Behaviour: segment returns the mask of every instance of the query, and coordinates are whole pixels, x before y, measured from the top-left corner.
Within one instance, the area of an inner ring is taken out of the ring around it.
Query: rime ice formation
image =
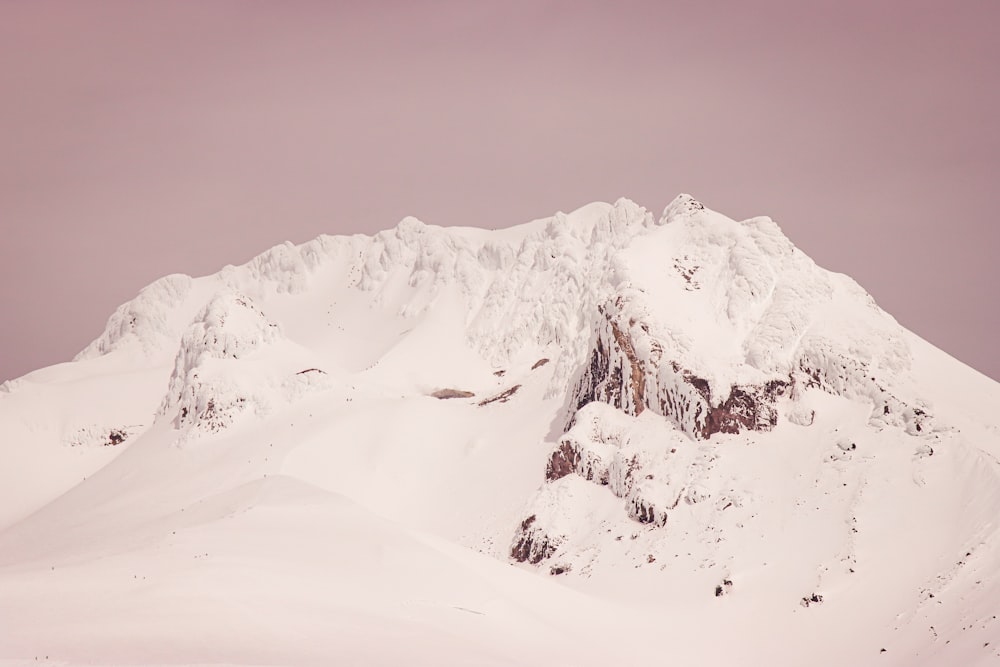
[[[230,267],[211,279],[234,288],[296,293],[309,289],[310,274],[335,265],[351,284],[407,318],[418,318],[444,290],[459,293],[465,314],[467,343],[495,366],[503,366],[525,350],[553,348],[556,360],[548,395],[563,395],[572,376],[582,374],[574,389],[574,409],[598,399],[634,414],[648,408],[666,416],[692,437],[774,426],[776,399],[806,381],[836,394],[873,400],[873,419],[913,422],[912,399],[897,397],[884,387],[908,369],[909,352],[896,322],[850,279],[820,269],[788,241],[768,217],[736,222],[709,210],[689,196],[681,194],[665,210],[659,221],[630,200],[599,204],[514,229],[498,239],[478,230],[450,231],[407,218],[395,228],[370,238],[322,237],[301,246],[279,245],[239,268]],[[81,359],[108,352],[134,338],[147,347],[182,333],[176,322],[192,281],[185,276],[171,276],[153,284],[114,314],[104,334],[81,354]],[[191,353],[181,344],[177,363]]]
[[[0,664],[49,651],[65,663],[197,662],[311,664],[335,659],[361,664],[441,663],[440,646],[454,646],[444,662],[514,664],[646,664],[669,656],[687,663],[867,664],[890,657],[899,664],[991,664],[1000,658],[1000,545],[995,518],[1000,508],[1000,388],[904,330],[849,278],[817,267],[766,216],[736,222],[681,194],[658,216],[624,198],[498,231],[430,226],[411,217],[374,236],[322,237],[301,245],[281,244],[248,262],[199,279],[175,274],[154,282],[112,315],[104,332],[71,363],[44,369],[0,386],[0,435],[8,460],[0,477],[0,629]],[[86,579],[110,592],[95,601],[78,583]],[[125,624],[135,644],[114,640]],[[595,651],[593,635],[614,650]]]
[[[249,298],[243,295],[222,293],[211,300],[182,335],[167,393],[160,411],[165,414],[175,411],[174,424],[178,427],[195,426],[212,431],[223,429],[234,421],[237,414],[246,409],[247,396],[243,395],[233,377],[239,375],[226,372],[226,364],[244,357],[258,348],[275,340],[279,333],[277,324],[268,320]]]
[[[78,355],[76,359],[85,359],[105,354],[128,343],[138,343],[147,349],[163,338],[170,338],[178,334],[177,325],[171,316],[188,295],[193,280],[188,275],[174,274],[160,279],[144,288],[135,299],[119,307],[110,318],[103,334]]]

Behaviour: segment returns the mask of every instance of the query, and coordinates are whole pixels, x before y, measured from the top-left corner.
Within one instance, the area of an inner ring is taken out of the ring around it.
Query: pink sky
[[[6,2],[0,0],[0,300],[0,380],[70,358],[100,332],[113,309],[155,278],[173,272],[208,274],[287,239],[300,243],[321,233],[374,232],[410,214],[440,225],[504,226],[624,195],[657,212],[678,192],[688,192],[734,218],[771,214],[793,241],[823,266],[852,275],[905,325],[970,365],[1000,379],[998,286],[1000,139],[1000,3],[990,0],[953,3],[904,0],[693,2]]]

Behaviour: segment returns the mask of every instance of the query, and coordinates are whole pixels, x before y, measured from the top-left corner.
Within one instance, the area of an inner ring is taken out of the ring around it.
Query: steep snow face
[[[616,284],[615,256],[630,240],[652,227],[652,216],[633,202],[623,199],[612,205],[592,204],[574,212],[531,223],[494,238],[479,231],[473,233],[430,227],[410,218],[393,230],[376,235],[360,262],[358,287],[373,292],[378,303],[392,306],[405,316],[419,315],[443,289],[453,286],[462,296],[466,313],[466,334],[470,345],[497,368],[547,348],[555,358],[549,396],[563,393],[568,379],[582,363],[596,305],[608,297]]]
[[[767,217],[737,222],[682,194],[658,218],[629,200],[597,204],[504,230],[435,227],[410,218],[376,236],[322,237],[301,245],[283,244],[208,277],[167,276],[114,312],[104,333],[71,363],[39,370],[0,388],[0,560],[0,663],[39,654],[82,663],[327,663],[348,656],[358,664],[648,664],[662,659],[665,643],[681,663],[868,664],[886,648],[898,664],[971,664],[996,657],[1000,557],[995,517],[1000,508],[1000,388],[905,331],[849,278],[817,268]],[[460,635],[468,639],[442,659],[440,647]],[[609,656],[592,651],[594,636],[614,648]],[[330,626],[353,628],[329,638]],[[114,642],[126,627],[131,643]]]
[[[258,296],[304,293],[318,274],[333,273],[369,296],[369,304],[413,320],[421,316],[446,290],[460,294],[465,312],[467,344],[497,368],[544,352],[555,358],[548,396],[560,396],[589,363],[592,371],[576,389],[576,404],[605,399],[633,413],[649,406],[672,419],[692,436],[706,437],[715,431],[774,423],[772,404],[781,387],[809,381],[833,392],[872,400],[874,417],[913,421],[911,404],[919,402],[901,379],[909,366],[909,353],[900,328],[853,281],[820,269],[788,241],[768,217],[738,223],[712,211],[683,194],[669,205],[658,222],[644,209],[624,198],[613,205],[596,204],[494,235],[478,230],[447,230],[408,217],[395,228],[371,237],[322,237],[301,246],[279,245],[241,267],[231,267],[203,281],[202,297],[209,301],[218,290],[238,290]],[[153,284],[113,315],[104,334],[80,355],[89,359],[137,339],[146,348],[179,346],[184,312],[191,312],[191,279],[174,275]],[[737,419],[712,416],[712,411],[734,401],[733,388],[770,384],[762,412]],[[616,380],[602,389],[607,371],[622,375],[629,387]],[[900,387],[901,396],[889,392],[887,385]]]

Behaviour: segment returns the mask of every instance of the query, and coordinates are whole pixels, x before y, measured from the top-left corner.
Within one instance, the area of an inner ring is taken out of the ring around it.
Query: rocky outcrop
[[[437,390],[430,394],[432,397],[443,400],[461,398],[469,398],[475,396],[474,392],[449,388]]]
[[[564,437],[559,443],[549,458],[546,469],[546,481],[554,481],[570,474],[577,474],[587,480],[602,485],[610,484],[611,472],[615,462],[595,450],[574,439]]]
[[[551,455],[547,465],[545,479],[550,482],[577,472],[582,458],[579,450],[568,440],[562,440]]]
[[[510,557],[517,562],[536,564],[549,557],[555,552],[557,545],[540,527],[537,523],[537,516],[533,514],[521,522],[510,552]]]
[[[633,320],[624,323],[620,316],[625,297],[620,296],[612,303],[599,309],[600,316],[587,364],[576,385],[570,403],[572,414],[568,426],[572,426],[572,417],[580,408],[593,401],[605,402],[632,415],[638,415],[648,408],[667,418],[692,438],[705,439],[716,433],[769,430],[777,424],[778,416],[776,401],[785,394],[792,382],[792,377],[776,377],[758,384],[730,385],[724,393],[715,396],[710,382],[666,357],[663,344],[654,338],[647,324]],[[640,347],[646,352],[642,355],[636,350]]]
[[[89,447],[116,447],[126,442],[141,427],[133,426],[104,427],[97,425],[91,425],[77,429],[65,442],[72,447],[84,446]]]
[[[897,324],[877,307],[855,283],[821,271],[784,238],[772,220],[761,218],[738,223],[717,217],[691,198],[681,197],[669,206],[660,223],[658,254],[637,244],[625,249],[613,264],[612,289],[591,307],[589,342],[566,399],[564,428],[548,458],[538,502],[531,509],[570,549],[579,526],[561,518],[579,478],[603,487],[622,501],[623,514],[634,522],[658,529],[668,526],[671,513],[708,500],[714,492],[698,485],[695,475],[671,457],[689,439],[704,441],[717,435],[769,431],[778,425],[781,413],[803,427],[813,423],[816,414],[803,397],[809,388],[873,403],[873,421],[902,426],[915,435],[928,429],[929,412],[924,404],[901,399],[883,388],[905,386],[894,381],[909,367],[908,348]],[[649,412],[661,416],[674,427],[664,437],[677,446],[664,448],[663,443],[629,441],[632,427],[621,420],[649,423]],[[511,551],[523,555],[527,547],[541,542],[522,527]],[[738,505],[738,495],[729,490],[715,499],[717,512]],[[535,548],[533,556],[545,560],[547,551]],[[837,322],[825,321],[835,311]],[[840,329],[842,319],[852,323]]]
[[[707,438],[714,433],[738,433],[745,430],[754,431],[771,430],[777,423],[778,415],[775,405],[778,398],[784,395],[791,381],[774,379],[758,385],[731,386],[729,394],[721,404],[712,406],[708,412],[708,416],[702,435]],[[711,395],[706,387],[706,393],[704,397],[707,403],[711,405]]]
[[[521,387],[522,385],[518,384],[510,387],[493,396],[483,400],[477,404],[481,407],[495,403],[505,403],[509,401],[512,396],[514,396]]]
[[[600,307],[587,360],[569,400],[567,429],[572,426],[576,412],[589,403],[600,400],[635,417],[648,409],[667,418],[693,439],[707,439],[717,433],[733,434],[748,431],[767,431],[776,426],[779,418],[778,401],[785,397],[795,398],[803,389],[814,388],[853,400],[863,400],[872,403],[872,423],[901,427],[912,435],[926,434],[934,427],[930,407],[914,397],[903,398],[888,390],[879,376],[887,374],[891,377],[909,362],[891,343],[885,346],[891,353],[881,364],[850,356],[824,339],[804,339],[794,357],[796,361],[788,372],[772,372],[769,377],[754,368],[752,373],[765,376],[759,381],[716,386],[673,356],[674,349],[669,342],[659,338],[649,325],[634,316],[636,296],[626,293]],[[813,416],[796,418],[797,423],[811,423]]]
[[[667,515],[666,508],[660,507],[646,501],[641,495],[636,494],[628,499],[627,507],[628,515],[639,523],[652,525],[662,527],[667,524]]]

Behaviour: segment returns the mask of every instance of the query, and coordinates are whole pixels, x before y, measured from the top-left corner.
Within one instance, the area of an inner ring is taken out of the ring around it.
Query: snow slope
[[[1000,386],[904,330],[849,278],[818,268],[767,217],[735,222],[682,194],[658,218],[624,198],[502,230],[433,227],[411,218],[375,236],[321,237],[300,246],[278,245],[244,265],[201,278],[173,275],[155,282],[112,315],[103,334],[70,363],[45,368],[0,387],[0,664],[218,665],[409,664],[546,665],[631,664],[1000,664],[1000,537]]]

